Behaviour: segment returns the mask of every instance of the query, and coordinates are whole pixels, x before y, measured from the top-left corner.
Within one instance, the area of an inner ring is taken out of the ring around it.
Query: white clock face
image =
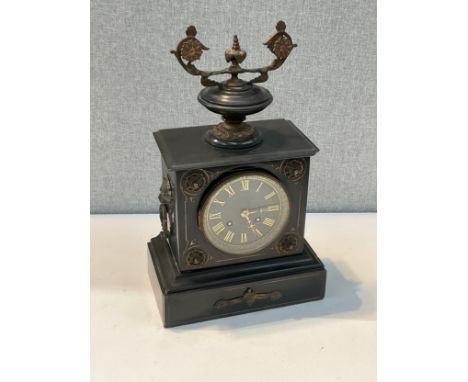
[[[230,176],[215,187],[208,196],[201,209],[201,227],[207,239],[213,246],[226,253],[242,255],[255,253],[272,244],[279,236],[289,220],[290,208],[290,202],[283,186],[277,179],[262,172],[249,171]]]

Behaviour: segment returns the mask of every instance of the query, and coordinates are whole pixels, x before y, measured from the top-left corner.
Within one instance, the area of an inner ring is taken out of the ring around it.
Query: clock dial
[[[208,196],[201,210],[201,227],[208,241],[217,248],[227,253],[243,255],[254,253],[270,245],[281,233],[289,219],[290,205],[288,197],[281,183],[272,176],[259,172],[244,172],[229,177],[215,187]]]

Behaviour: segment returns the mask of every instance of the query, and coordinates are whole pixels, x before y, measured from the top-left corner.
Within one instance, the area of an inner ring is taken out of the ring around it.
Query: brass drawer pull
[[[264,293],[258,293],[254,292],[252,288],[247,288],[243,295],[241,296],[230,299],[220,299],[214,304],[214,308],[218,309],[222,309],[228,306],[244,303],[246,303],[249,307],[253,305],[257,300],[264,300],[268,299],[274,301],[280,299],[282,296],[281,292],[275,291]]]

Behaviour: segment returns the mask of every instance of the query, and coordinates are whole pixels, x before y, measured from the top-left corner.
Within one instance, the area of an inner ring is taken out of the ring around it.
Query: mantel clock
[[[326,274],[323,264],[304,238],[304,230],[310,158],[318,152],[318,148],[290,121],[283,119],[252,121],[246,122],[246,116],[261,111],[271,103],[273,98],[269,91],[256,84],[267,81],[268,73],[279,68],[296,46],[287,32],[285,22],[279,21],[275,31],[265,44],[275,56],[271,64],[260,68],[247,69],[240,66],[247,54],[240,46],[237,36],[233,37],[233,45],[224,53],[229,66],[223,70],[203,71],[193,65],[207,48],[196,37],[197,32],[194,26],[189,27],[173,53],[180,64],[190,75],[199,76],[203,87],[198,96],[198,101],[208,109],[222,116],[222,121],[217,125],[158,130],[154,135],[161,153],[163,180],[159,194],[162,232],[148,243],[149,274],[163,322],[167,327],[324,298]],[[238,78],[243,73],[259,74],[249,81]],[[218,75],[230,75],[229,79],[219,83],[211,78]]]

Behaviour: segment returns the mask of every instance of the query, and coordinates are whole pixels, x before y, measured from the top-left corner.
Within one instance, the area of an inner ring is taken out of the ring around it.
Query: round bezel
[[[200,227],[207,240],[216,248],[226,253],[238,255],[248,255],[260,251],[274,243],[280,236],[289,220],[290,210],[290,201],[285,188],[279,180],[266,172],[249,170],[235,173],[226,177],[209,190],[200,209]],[[235,193],[239,193],[241,206],[237,206],[233,203],[228,203],[230,197],[227,190],[230,186]],[[240,189],[243,181],[252,182],[253,188],[246,191]],[[212,218],[221,212],[221,216],[228,216],[227,221],[222,217],[212,221]],[[214,230],[217,224],[222,224],[222,229]],[[257,187],[261,184],[265,184],[260,187],[263,193],[259,193]],[[220,208],[218,199],[225,202]],[[245,211],[252,211],[247,213],[253,215],[251,220]],[[268,193],[275,195],[267,200]],[[242,235],[245,235],[246,241],[242,243]],[[260,230],[261,236],[255,231]],[[269,210],[273,205],[275,209]],[[223,208],[228,208],[227,213]],[[257,219],[266,219],[262,221]]]

